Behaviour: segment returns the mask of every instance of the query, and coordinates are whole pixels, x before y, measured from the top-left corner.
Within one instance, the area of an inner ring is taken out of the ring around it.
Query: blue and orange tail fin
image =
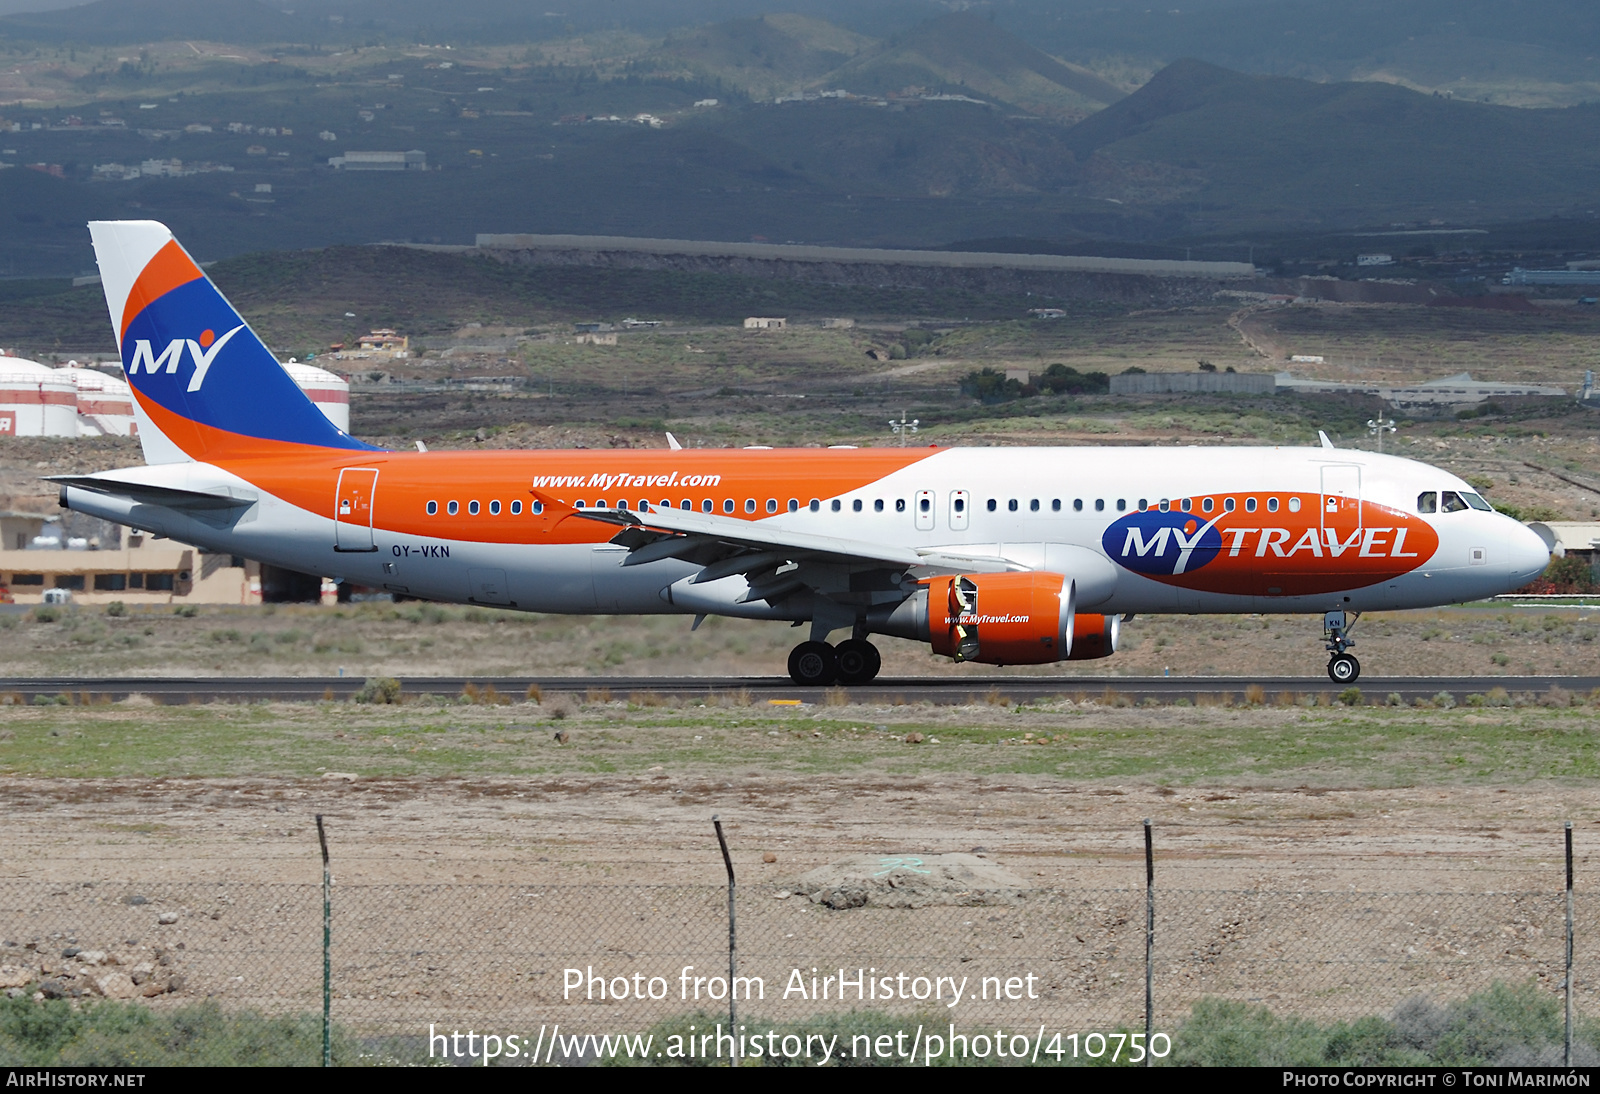
[[[135,393],[135,409],[146,461],[153,464],[272,454],[287,445],[373,451],[326,419],[162,223],[151,221],[115,221],[89,223],[108,307],[126,376]]]

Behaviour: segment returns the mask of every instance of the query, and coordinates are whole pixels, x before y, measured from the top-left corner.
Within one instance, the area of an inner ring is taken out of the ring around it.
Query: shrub
[[[59,609],[48,606],[35,607],[32,614],[35,622],[46,623],[56,622],[60,617],[60,613]]]
[[[375,678],[367,678],[353,697],[355,702],[359,703],[379,705],[392,705],[402,702],[400,681],[390,677],[379,677]]]
[[[173,614],[178,617],[183,618],[195,618],[199,613],[198,606],[191,604],[181,604],[174,607]]]
[[[119,600],[110,602],[106,607],[105,614],[109,617],[116,618],[120,618],[127,615],[127,608],[124,602]]]

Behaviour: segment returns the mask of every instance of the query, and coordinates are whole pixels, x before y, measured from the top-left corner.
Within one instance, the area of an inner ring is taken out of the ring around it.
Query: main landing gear
[[[1345,651],[1355,644],[1347,635],[1360,613],[1348,615],[1343,610],[1324,613],[1324,636],[1330,656],[1327,671],[1330,679],[1339,684],[1353,683],[1360,675],[1360,664],[1356,657]]]
[[[835,647],[821,641],[802,642],[793,649],[788,660],[789,674],[796,683],[805,686],[825,686],[835,683],[850,685],[867,683],[876,677],[881,667],[881,656],[874,645],[863,639],[848,639]]]

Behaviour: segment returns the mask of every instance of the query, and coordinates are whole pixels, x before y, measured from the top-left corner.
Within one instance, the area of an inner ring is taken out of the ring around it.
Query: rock
[[[40,982],[37,995],[44,999],[58,999],[66,997],[67,989],[58,979],[48,979]]]
[[[9,965],[0,965],[0,988],[21,988],[32,982],[36,977],[33,969]]]
[[[166,981],[166,991],[171,992],[177,992],[183,989],[186,983],[186,977],[182,974],[174,974]]]
[[[179,917],[177,912],[165,912],[158,915],[158,924],[163,925],[169,925],[177,923]]]
[[[70,958],[78,956],[81,951],[77,946],[70,946],[62,950],[61,956],[64,958]]]
[[[91,979],[91,985],[97,993],[108,999],[130,999],[140,994],[131,978],[128,974],[119,970],[112,970]]]
[[[924,740],[924,736],[918,732],[910,732],[904,738],[905,742],[911,744],[921,744]]]
[[[139,905],[145,905],[149,903],[148,898],[142,895],[132,895],[125,898],[124,902],[130,906]]]
[[[107,963],[107,952],[97,950],[80,950],[77,955],[78,962],[90,966],[99,966]]]
[[[774,899],[783,900],[789,899],[792,894],[787,890],[782,890],[775,894],[774,895]]]
[[[170,990],[175,990],[168,985],[154,979],[148,979],[140,985],[139,993],[142,997],[151,998],[164,994]]]
[[[5,990],[5,995],[9,998],[20,998],[27,994],[25,989],[20,987],[13,987]]]
[[[135,985],[142,985],[153,978],[155,967],[151,962],[143,962],[133,966],[128,972]]]
[[[777,857],[775,853],[767,852],[763,854],[762,859],[763,863],[771,864],[777,862]]]
[[[814,903],[837,909],[860,907],[868,903],[885,907],[916,908],[934,905],[1001,905],[1018,903],[1028,886],[1021,878],[988,861],[966,854],[886,856],[860,855],[810,871],[800,877],[793,887],[797,894],[805,895]]]
[[[354,773],[327,771],[322,776],[323,779],[337,779],[352,783],[358,780],[358,776]]]
[[[568,743],[570,739],[569,734],[565,731],[559,731],[554,734],[554,739],[556,743],[564,745]]]

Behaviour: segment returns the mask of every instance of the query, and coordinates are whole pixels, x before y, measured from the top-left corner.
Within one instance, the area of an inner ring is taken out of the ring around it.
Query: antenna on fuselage
[[[1321,447],[1325,449],[1333,449],[1336,447],[1327,435],[1325,431],[1318,429],[1318,436],[1320,440]]]

